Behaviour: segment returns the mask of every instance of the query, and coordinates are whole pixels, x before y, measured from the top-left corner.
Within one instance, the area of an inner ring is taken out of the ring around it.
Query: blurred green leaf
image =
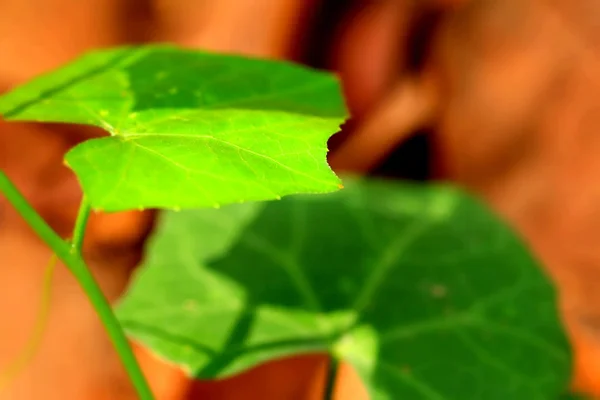
[[[157,230],[149,243],[145,263],[138,273],[118,312],[129,334],[163,358],[180,366],[196,378],[218,378],[235,374],[269,360],[296,354],[320,352],[331,354],[352,364],[367,385],[373,399],[540,400],[557,399],[569,384],[570,352],[557,315],[555,291],[526,249],[510,230],[476,201],[451,188],[347,180],[345,190],[328,196],[298,196],[278,202],[229,206],[222,209],[163,214]]]
[[[567,394],[563,394],[560,398],[560,400],[592,400],[592,399],[586,396],[581,394],[571,393],[565,393]]]
[[[262,60],[154,45],[139,47],[127,47],[91,52],[62,68],[33,80],[0,98],[0,112],[5,119],[88,124],[104,128],[111,136],[87,141],[71,149],[65,160],[77,175],[94,208],[110,211],[146,207],[192,208],[252,200],[276,199],[284,195],[301,192],[330,192],[338,189],[340,183],[326,163],[326,140],[338,130],[347,113],[337,79],[332,75],[280,61]]]

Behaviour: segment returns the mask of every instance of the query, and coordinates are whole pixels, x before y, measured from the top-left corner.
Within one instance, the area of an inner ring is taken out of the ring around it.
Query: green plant
[[[346,114],[337,81],[329,75],[282,63],[182,50],[170,47],[121,48],[90,53],[64,68],[34,80],[0,98],[0,112],[6,119],[89,124],[105,128],[111,136],[87,141],[77,146],[66,155],[66,162],[75,172],[83,188],[84,196],[71,243],[59,237],[30,206],[4,174],[0,174],[0,189],[39,235],[71,270],[90,298],[106,327],[142,398],[149,399],[151,395],[119,324],[83,260],[81,250],[85,227],[91,209],[110,211],[156,207],[176,209],[220,205],[226,203],[277,198],[294,192],[325,192],[339,189],[340,183],[325,162],[326,139],[338,129]]]
[[[327,138],[338,130],[347,114],[337,80],[330,75],[286,63],[184,50],[162,45],[95,51],[63,68],[36,79],[0,98],[0,112],[6,119],[89,124],[104,128],[111,136],[85,141],[67,153],[65,161],[75,172],[85,193],[71,242],[57,236],[0,172],[0,190],[78,279],[102,319],[142,399],[153,398],[123,334],[123,329],[158,355],[180,366],[196,378],[218,378],[232,375],[277,357],[308,352],[324,352],[331,356],[330,381],[334,382],[337,362],[344,359],[356,368],[373,399],[558,399],[567,384],[570,365],[569,349],[558,319],[553,288],[524,247],[506,227],[476,201],[455,189],[346,178],[343,192],[319,196],[294,196],[278,202],[231,204],[220,209],[203,208],[250,201],[278,199],[287,194],[334,192],[342,186],[325,161]],[[147,245],[146,258],[115,316],[86,266],[80,249],[90,209],[113,211],[151,207],[166,209]]]

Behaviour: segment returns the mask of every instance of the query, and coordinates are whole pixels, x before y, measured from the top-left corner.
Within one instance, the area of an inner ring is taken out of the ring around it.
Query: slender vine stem
[[[334,400],[334,395],[336,380],[338,373],[340,361],[336,355],[332,354],[329,358],[329,362],[327,375],[326,380],[326,385],[323,400]]]
[[[18,190],[3,171],[0,171],[0,190],[34,231],[53,251],[57,256],[71,271],[86,294],[104,326],[141,400],[153,400],[154,397],[144,376],[121,326],[113,312],[109,303],[83,259],[79,250],[83,241],[85,227],[90,210],[87,200],[84,199],[78,216],[72,245],[60,237],[33,208]]]
[[[91,208],[86,196],[84,195],[82,199],[76,220],[73,232],[71,243],[71,252],[74,253],[82,254],[82,250],[85,232],[88,220],[91,213]]]

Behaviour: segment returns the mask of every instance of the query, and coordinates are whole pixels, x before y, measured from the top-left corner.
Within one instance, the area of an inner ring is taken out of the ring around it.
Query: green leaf
[[[284,62],[209,53],[166,46],[153,45],[140,47],[127,47],[92,52],[64,67],[34,80],[0,98],[0,112],[6,119],[87,124],[104,128],[111,136],[87,141],[75,147],[66,155],[66,162],[76,173],[94,208],[109,211],[148,207],[183,208],[210,206],[242,201],[276,199],[288,194],[330,192],[339,189],[340,182],[326,163],[327,139],[339,129],[347,114],[338,81],[333,75]]]
[[[561,396],[559,400],[591,400],[591,399],[584,395],[575,393],[566,393]]]
[[[522,244],[509,229],[476,201],[451,188],[348,180],[343,191],[327,196],[296,196],[280,202],[228,206],[222,209],[163,214],[156,232],[150,240],[145,262],[117,312],[129,334],[163,358],[184,368],[192,377],[221,379],[275,358],[304,353],[326,352],[352,364],[366,384],[373,399],[532,400],[557,399],[567,386],[570,368],[570,352],[558,318],[554,289]]]

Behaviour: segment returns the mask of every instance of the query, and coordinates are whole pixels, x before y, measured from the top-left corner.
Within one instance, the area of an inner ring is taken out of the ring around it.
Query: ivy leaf
[[[337,79],[332,75],[284,62],[202,52],[160,45],[138,47],[126,47],[92,52],[62,68],[33,80],[0,98],[0,113],[8,120],[20,120],[87,124],[104,128],[111,136],[87,141],[73,148],[66,156],[66,162],[76,173],[94,208],[110,211],[147,207],[190,208],[253,200],[276,199],[291,193],[331,192],[338,189],[341,183],[326,163],[326,140],[338,130],[347,113]]]
[[[576,393],[567,393],[562,396],[561,396],[559,400],[592,400],[592,399],[582,394]]]
[[[346,190],[327,196],[296,196],[280,202],[233,205],[222,209],[163,214],[156,232],[148,244],[146,259],[118,310],[120,319],[131,336],[168,361],[179,365],[195,378],[223,378],[276,358],[304,353],[325,352],[352,364],[366,384],[372,399],[533,400],[558,399],[569,383],[570,351],[558,319],[554,289],[516,236],[476,201],[448,187],[424,187],[378,181],[345,181]]]

